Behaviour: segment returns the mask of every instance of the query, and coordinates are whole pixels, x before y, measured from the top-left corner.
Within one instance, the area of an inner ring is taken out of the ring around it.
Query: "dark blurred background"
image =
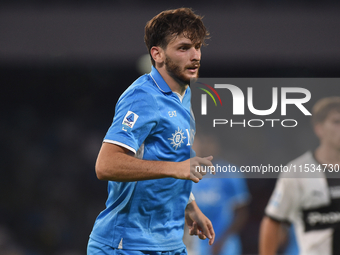
[[[200,14],[205,16],[204,21],[211,33],[208,47],[202,49],[201,77],[339,77],[340,71],[340,6],[337,1],[307,1],[272,0],[250,1],[181,1],[163,2],[152,0],[141,1],[75,0],[2,0],[0,4],[0,117],[0,141],[1,159],[0,182],[0,254],[55,254],[72,255],[85,254],[88,237],[96,217],[105,205],[107,184],[96,179],[94,168],[95,160],[103,138],[112,120],[115,104],[119,96],[140,74],[136,64],[147,51],[143,41],[144,26],[147,21],[164,9],[190,7]],[[258,227],[266,204],[275,183],[273,179],[252,179],[247,181],[253,198],[250,206],[251,216],[243,236],[244,244],[244,254],[257,254]],[[256,149],[254,139],[243,145]],[[295,151],[293,146],[291,153],[298,155],[302,151]]]

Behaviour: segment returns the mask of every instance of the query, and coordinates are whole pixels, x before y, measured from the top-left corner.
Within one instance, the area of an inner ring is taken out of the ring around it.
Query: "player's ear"
[[[319,139],[321,139],[323,134],[323,127],[322,123],[318,123],[316,124],[315,124],[313,128],[314,128],[314,131],[316,135]]]
[[[156,63],[162,65],[164,63],[165,59],[165,55],[164,51],[161,47],[157,46],[153,46],[150,50],[150,53],[152,57]]]

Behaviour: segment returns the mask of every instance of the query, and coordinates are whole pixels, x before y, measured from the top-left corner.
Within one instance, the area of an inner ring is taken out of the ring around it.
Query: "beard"
[[[170,76],[176,80],[180,81],[179,84],[184,86],[188,84],[190,84],[190,77],[186,76],[184,72],[185,72],[185,70],[189,68],[193,68],[197,67],[197,74],[195,78],[196,80],[199,76],[199,67],[200,65],[198,61],[194,62],[190,65],[185,66],[182,71],[181,68],[181,67],[175,63],[167,56],[166,55],[165,63],[165,67]]]

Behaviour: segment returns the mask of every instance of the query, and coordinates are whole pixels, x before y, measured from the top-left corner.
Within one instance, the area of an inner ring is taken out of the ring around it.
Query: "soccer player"
[[[105,210],[100,213],[95,222],[88,245],[88,254],[129,254],[133,255],[150,254],[183,255],[187,253],[182,240],[185,220],[190,228],[190,234],[197,235],[202,239],[208,238],[211,245],[215,236],[211,222],[198,208],[191,193],[192,183],[202,179],[203,173],[196,172],[196,167],[201,165],[212,166],[212,156],[204,158],[196,157],[190,159],[191,146],[195,130],[194,119],[190,105],[190,89],[188,85],[191,78],[197,78],[201,60],[201,47],[208,35],[201,18],[186,7],[162,12],[147,22],[145,29],[145,42],[151,58],[152,70],[150,74],[146,74],[137,79],[120,97],[116,105],[114,120],[105,137],[96,162],[96,175],[101,180],[108,180],[108,197]]]
[[[319,100],[313,108],[313,112],[312,120],[314,131],[319,139],[320,143],[315,151],[309,151],[296,159],[289,163],[297,167],[298,171],[292,175],[288,173],[281,176],[282,178],[278,179],[275,189],[265,210],[266,215],[263,219],[260,229],[260,238],[259,247],[261,255],[272,255],[276,254],[280,240],[280,229],[283,222],[293,223],[300,251],[299,255],[323,255],[340,254],[340,181],[339,177],[340,153],[340,97],[330,97]],[[300,166],[304,171],[300,174]],[[303,178],[307,176],[313,178]]]

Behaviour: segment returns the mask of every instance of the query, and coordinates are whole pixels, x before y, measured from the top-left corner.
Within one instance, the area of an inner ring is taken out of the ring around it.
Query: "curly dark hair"
[[[151,56],[150,51],[153,46],[159,46],[165,49],[170,41],[172,39],[179,35],[183,34],[187,38],[191,40],[194,44],[201,43],[206,46],[205,40],[209,38],[209,33],[203,23],[202,20],[203,17],[195,14],[190,8],[177,8],[179,9],[167,10],[162,12],[157,15],[148,22],[145,27],[145,33],[144,40],[151,58],[152,64],[155,65],[155,62]]]

